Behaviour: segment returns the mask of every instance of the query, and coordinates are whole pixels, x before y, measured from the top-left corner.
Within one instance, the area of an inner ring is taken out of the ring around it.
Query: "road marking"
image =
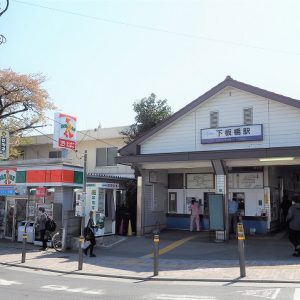
[[[145,296],[143,298],[149,299],[168,300],[218,300],[213,296],[207,296],[189,295],[183,295],[165,294],[161,294],[157,295],[153,295]]]
[[[2,279],[0,279],[0,286],[8,286],[16,284],[23,284],[23,283],[15,281],[10,281]]]
[[[280,291],[280,288],[275,288],[277,289],[272,289],[254,290],[250,290],[238,291],[236,292],[242,294],[240,295],[251,296],[264,298],[271,299],[276,299]]]
[[[300,288],[295,288],[295,290],[293,300],[300,300]]]
[[[198,237],[198,235],[194,235],[183,239],[177,240],[179,241],[174,242],[163,248],[159,250],[159,255],[165,254],[165,253],[170,251],[176,248],[189,241]],[[153,252],[147,255],[141,257],[143,258],[152,258],[154,256]]]
[[[79,293],[97,295],[102,295],[105,293],[101,290],[88,290],[85,288],[71,288],[67,286],[55,285],[47,285],[40,288],[45,289],[46,289],[54,291],[63,291],[73,293]]]

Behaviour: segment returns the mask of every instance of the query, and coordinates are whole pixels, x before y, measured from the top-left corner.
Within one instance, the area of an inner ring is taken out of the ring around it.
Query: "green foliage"
[[[133,107],[136,114],[135,119],[135,123],[130,126],[127,130],[120,132],[126,136],[126,143],[129,143],[157,125],[158,124],[167,118],[172,114],[171,108],[167,103],[167,99],[161,100],[157,99],[157,96],[153,93],[148,97],[143,98],[140,100],[134,102]]]

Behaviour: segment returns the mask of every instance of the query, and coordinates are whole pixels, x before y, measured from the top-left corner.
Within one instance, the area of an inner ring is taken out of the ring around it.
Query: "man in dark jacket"
[[[42,242],[42,246],[41,250],[43,251],[47,249],[47,241],[45,238],[46,228],[47,216],[45,212],[45,208],[43,207],[39,207],[39,215],[37,219],[37,228],[39,232],[40,230],[40,238]]]
[[[94,257],[96,256],[93,252],[94,246],[96,245],[96,241],[94,233],[94,229],[96,228],[93,218],[93,211],[90,211],[89,216],[90,217],[86,227],[84,231],[85,240],[90,242],[89,246],[83,250],[84,254],[87,255],[89,248],[90,250],[90,257]]]
[[[293,245],[295,249],[293,256],[295,256],[299,257],[300,255],[300,196],[294,196],[292,200],[293,200],[294,203],[289,209],[287,217],[287,221],[289,225],[289,239],[290,241]]]

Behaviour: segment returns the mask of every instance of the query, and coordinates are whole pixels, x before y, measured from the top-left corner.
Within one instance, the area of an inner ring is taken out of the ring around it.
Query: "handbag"
[[[83,249],[84,249],[88,248],[91,244],[92,243],[88,240],[84,241],[84,242],[81,247]]]

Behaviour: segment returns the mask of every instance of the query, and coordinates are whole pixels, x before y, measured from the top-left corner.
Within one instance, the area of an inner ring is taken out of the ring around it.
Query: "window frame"
[[[98,167],[113,167],[117,165],[115,162],[115,157],[117,157],[118,151],[118,147],[110,147],[106,148],[96,148],[96,157],[95,166]],[[105,152],[105,157],[103,161],[103,164],[98,164],[98,155],[101,155],[97,153],[101,151],[101,150]],[[111,149],[115,149],[116,153],[116,156],[114,156],[113,163],[109,158],[109,150]]]
[[[210,128],[218,128],[219,126],[219,111],[210,111]],[[214,115],[215,113],[217,116],[216,120],[217,120],[216,124],[217,125],[213,126],[214,125],[212,121],[212,119]]]

